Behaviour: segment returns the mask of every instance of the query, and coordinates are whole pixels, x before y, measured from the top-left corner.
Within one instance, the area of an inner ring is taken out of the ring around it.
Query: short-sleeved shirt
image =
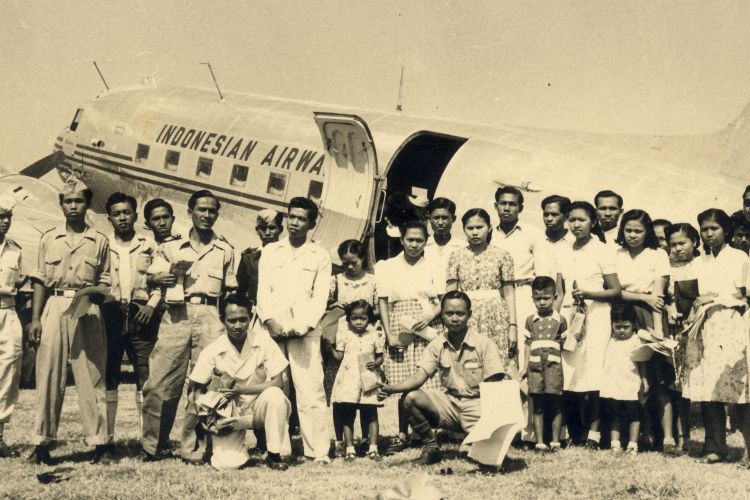
[[[707,255],[699,256],[698,277],[699,291],[701,295],[713,293],[719,297],[728,300],[738,297],[738,289],[747,286],[748,266],[748,256],[740,250],[725,245],[715,257],[710,251]]]
[[[669,257],[662,249],[644,248],[635,258],[631,257],[628,249],[621,247],[616,250],[615,267],[622,290],[635,293],[652,293],[655,280],[670,275]]]
[[[545,237],[540,230],[533,226],[517,223],[510,232],[506,234],[499,226],[493,234],[491,244],[496,246],[504,250],[509,253],[513,261],[514,267],[514,280],[522,282],[533,280],[536,275],[534,267],[534,254],[536,247]]]
[[[189,237],[177,237],[163,243],[159,248],[157,255],[149,269],[149,275],[169,268],[173,264],[184,261],[193,263],[185,276],[183,285],[186,296],[195,295],[204,295],[210,297],[221,297],[226,289],[237,289],[234,259],[234,248],[221,236],[214,233],[210,242],[199,249],[194,248]]]
[[[273,339],[263,330],[255,330],[251,329],[248,333],[240,353],[228,338],[227,334],[223,334],[203,349],[189,377],[193,381],[199,384],[209,384],[216,370],[225,373],[235,379],[238,388],[266,382],[283,372],[288,363],[281,350]],[[242,399],[251,400],[255,397],[244,395]],[[258,375],[265,373],[265,377]]]
[[[29,275],[34,279],[44,284],[47,288],[62,290],[66,289],[77,290],[87,286],[92,286],[102,284],[111,285],[110,268],[110,252],[108,237],[87,225],[83,233],[69,235],[64,224],[44,232],[41,238],[38,256],[38,266],[35,272]]]
[[[560,264],[560,272],[565,283],[566,299],[570,297],[574,282],[578,289],[593,291],[604,291],[604,275],[616,274],[615,257],[614,250],[600,241],[596,237],[592,237],[586,244],[579,248],[571,247],[571,251],[563,255]]]
[[[377,294],[381,298],[387,298],[390,303],[407,300],[427,300],[438,297],[441,288],[437,281],[433,268],[429,262],[423,257],[412,265],[408,264],[402,254],[378,263],[375,268]]]
[[[118,300],[146,300],[150,306],[155,307],[159,304],[161,293],[159,288],[148,289],[147,280],[147,271],[157,254],[157,244],[152,239],[136,233],[134,238],[125,245],[119,245],[114,235],[110,235],[111,265],[112,289],[111,294]],[[128,282],[123,286],[125,278]]]
[[[21,250],[21,246],[11,239],[6,237],[0,245],[0,297],[7,297],[16,295],[19,282],[22,280],[21,263],[22,254]]]
[[[542,317],[537,313],[527,318],[523,334],[525,339],[525,343],[529,346],[530,354],[534,356],[538,356],[542,354],[554,354],[559,356],[561,350],[562,336],[567,329],[567,321],[554,310],[550,316]]]
[[[497,346],[490,338],[469,330],[466,334],[461,345],[457,351],[447,338],[441,336],[431,341],[426,348],[418,365],[430,378],[439,371],[443,389],[450,395],[461,398],[479,398],[479,384],[489,377],[504,372],[504,366]]]
[[[446,290],[446,274],[448,266],[448,261],[451,254],[455,251],[466,246],[466,241],[461,241],[460,239],[453,237],[444,245],[439,245],[435,242],[434,237],[429,237],[424,249],[424,256],[427,261],[431,263],[434,268],[436,275],[436,286],[443,286],[439,291],[442,295]]]

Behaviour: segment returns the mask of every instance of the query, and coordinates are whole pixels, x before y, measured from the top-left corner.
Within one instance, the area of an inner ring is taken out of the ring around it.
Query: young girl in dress
[[[749,404],[747,351],[748,347],[748,328],[743,318],[743,312],[747,309],[746,288],[748,257],[740,250],[729,247],[728,243],[731,239],[731,220],[723,210],[710,209],[699,214],[698,220],[705,253],[700,259],[698,278],[699,297],[695,300],[694,307],[705,307],[705,319],[698,335],[688,339],[684,389],[692,402],[700,402],[705,432],[704,454],[706,463],[715,463],[725,460],[728,451],[726,441],[726,417],[725,404],[736,404],[739,421],[744,420]]]
[[[336,341],[332,345],[328,340],[339,332],[343,332],[347,329],[346,320],[343,315],[344,309],[347,305],[359,300],[366,300],[376,312],[377,302],[377,295],[374,275],[365,271],[367,263],[366,247],[357,240],[346,240],[338,246],[338,253],[344,273],[332,276],[329,296],[328,313],[332,317],[330,329],[337,330],[331,335],[323,335],[322,345],[324,368],[324,385],[327,399],[330,406],[333,386],[340,363],[333,354]],[[334,429],[336,441],[335,456],[340,458],[345,455],[343,440],[343,424],[334,411],[333,416]],[[362,435],[367,437],[367,426],[362,425]],[[334,322],[338,316],[338,322]]]
[[[569,228],[575,239],[571,251],[561,254],[557,279],[557,292],[556,307],[559,312],[564,305],[563,315],[570,321],[574,300],[586,304],[585,335],[577,334],[578,345],[576,351],[563,351],[564,395],[569,409],[567,422],[572,435],[576,426],[571,426],[571,422],[581,425],[586,435],[572,436],[575,442],[585,441],[587,447],[599,450],[600,434],[600,411],[599,392],[603,374],[604,353],[611,334],[610,303],[620,297],[620,286],[615,267],[614,251],[602,242],[604,238],[598,223],[594,206],[584,201],[577,201],[570,204],[567,214]]]
[[[384,368],[388,384],[397,384],[410,377],[416,370],[429,341],[443,333],[438,294],[445,287],[436,282],[436,274],[430,262],[424,258],[424,249],[427,238],[427,227],[422,221],[410,221],[401,228],[403,253],[392,258],[378,263],[375,270],[380,315],[388,346],[385,357]],[[402,405],[405,395],[401,395],[398,406],[399,424],[399,435],[391,441],[389,452],[402,451],[406,443],[409,421],[408,414]],[[440,385],[439,377],[433,377],[421,387],[438,389]]]
[[[358,300],[345,306],[347,329],[338,333],[335,351],[332,354],[341,364],[334,383],[332,396],[334,416],[343,423],[343,434],[346,448],[345,459],[350,461],[356,458],[353,437],[353,426],[357,411],[359,411],[361,426],[367,427],[369,443],[368,458],[379,461],[380,457],[377,446],[379,430],[377,407],[382,406],[377,398],[376,382],[381,379],[379,369],[383,362],[384,341],[383,334],[374,327],[375,315],[372,307],[367,300]]]
[[[626,454],[637,454],[640,423],[639,400],[643,401],[648,388],[646,363],[632,361],[632,356],[635,350],[641,347],[642,343],[636,334],[636,313],[634,307],[627,303],[621,303],[613,306],[611,310],[611,322],[612,336],[607,345],[604,364],[604,377],[602,381],[600,395],[607,406],[611,416],[611,448],[614,453],[622,451],[621,435],[627,423],[629,439],[626,450]]]
[[[650,216],[643,210],[629,210],[622,216],[616,241],[619,247],[616,252],[616,272],[622,288],[622,301],[632,305],[636,315],[636,330],[650,330],[656,337],[663,337],[662,314],[664,303],[664,295],[669,278],[670,267],[667,253],[660,249],[657,236]],[[650,391],[649,397],[655,405],[662,426],[651,420],[649,404],[641,408],[645,441],[650,447],[655,443],[654,432],[660,430],[663,437],[663,452],[668,455],[676,455],[676,445],[673,433],[673,411],[668,389],[674,386],[674,370],[663,355],[655,355],[647,362]]]
[[[674,391],[669,391],[676,417],[677,437],[677,454],[687,454],[689,450],[690,424],[690,401],[687,393],[683,393],[683,382],[686,358],[687,336],[681,333],[684,322],[692,305],[692,301],[684,301],[689,297],[679,297],[681,302],[678,306],[676,292],[680,282],[683,286],[689,282],[695,283],[698,277],[697,273],[700,239],[698,231],[691,225],[687,223],[680,223],[669,226],[665,231],[665,235],[669,244],[670,260],[670,280],[668,294],[670,302],[665,308],[671,335],[678,343],[674,356],[675,382]]]
[[[458,290],[464,291],[472,299],[472,314],[469,320],[469,328],[492,339],[498,346],[504,367],[508,367],[509,355],[517,340],[514,277],[512,259],[507,252],[495,246],[488,245],[488,237],[491,231],[490,215],[482,208],[474,208],[467,211],[462,218],[463,227],[467,237],[468,245],[453,252],[448,259],[447,284],[447,291]]]

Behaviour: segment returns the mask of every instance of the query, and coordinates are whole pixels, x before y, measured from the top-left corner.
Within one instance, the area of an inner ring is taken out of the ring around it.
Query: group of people
[[[187,206],[192,225],[187,235],[173,234],[174,208],[163,199],[148,200],[142,212],[151,235],[137,233],[138,205],[133,197],[120,192],[110,195],[105,206],[113,234],[104,235],[85,223],[93,192],[77,180],[65,183],[58,197],[66,222],[42,234],[33,282],[32,321],[25,327],[28,340],[36,344],[36,413],[29,462],[50,464],[50,448],[56,439],[70,361],[77,388],[84,440],[94,446],[93,463],[114,462],[116,417],[123,355],[127,354],[134,371],[143,461],[171,459],[169,436],[188,380],[178,456],[187,463],[237,469],[249,460],[245,433],[251,429],[269,467],[283,471],[290,465],[291,433],[298,428],[304,452],[298,461],[330,462],[329,405],[336,439],[333,457],[380,459],[378,409],[389,395],[398,395],[398,434],[388,443],[389,454],[414,444],[423,447],[417,463],[430,464],[441,460],[435,429],[468,432],[480,417],[480,383],[510,378],[520,382],[528,419],[519,439],[540,452],[557,451],[566,443],[598,449],[608,443],[615,452],[636,453],[645,446],[673,456],[688,451],[691,402],[700,403],[705,433],[703,459],[711,464],[726,459],[726,405],[735,410],[746,444],[750,441],[747,294],[750,235],[750,186],[744,195],[744,210],[730,216],[716,208],[699,213],[696,226],[653,219],[642,209],[623,211],[624,199],[612,191],[598,192],[592,204],[553,194],[542,201],[544,232],[519,221],[525,202],[521,190],[503,186],[495,192],[498,226],[483,208],[470,208],[461,217],[465,241],[453,235],[457,205],[445,198],[411,198],[421,217],[401,222],[391,257],[370,265],[366,244],[354,239],[341,242],[335,270],[328,252],[308,238],[318,219],[318,205],[306,198],[291,198],[286,214],[261,209],[255,228],[262,247],[243,250],[236,265],[233,245],[212,230],[222,208],[219,199],[206,189],[192,193]],[[2,441],[2,431],[18,397],[22,328],[14,309],[21,273],[22,248],[7,237],[15,199],[1,194],[0,198],[0,455],[17,454]],[[353,426],[358,411],[365,449],[355,449]]]

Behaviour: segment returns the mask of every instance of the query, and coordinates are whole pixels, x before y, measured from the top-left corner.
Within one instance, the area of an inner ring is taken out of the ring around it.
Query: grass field
[[[617,457],[607,451],[593,452],[581,449],[565,450],[555,455],[539,455],[529,451],[511,450],[503,473],[489,475],[480,473],[476,466],[458,457],[456,445],[444,446],[451,457],[439,465],[423,468],[411,466],[410,460],[417,457],[418,450],[411,450],[376,463],[363,458],[351,463],[336,460],[329,466],[307,464],[295,467],[285,472],[276,472],[260,466],[229,472],[216,471],[207,466],[201,467],[186,465],[175,459],[153,464],[143,464],[138,460],[137,425],[132,385],[121,386],[118,420],[118,447],[122,458],[118,464],[109,466],[88,465],[89,449],[80,440],[75,387],[70,387],[66,395],[59,444],[51,453],[59,465],[68,465],[74,468],[72,479],[63,483],[44,485],[37,482],[36,473],[49,468],[28,466],[19,459],[0,460],[0,496],[13,498],[373,498],[384,488],[424,475],[448,498],[472,499],[477,498],[646,498],[663,497],[686,498],[747,498],[750,491],[750,471],[741,470],[734,464],[704,465],[689,457],[669,459],[654,453],[644,453],[636,457]],[[6,441],[26,450],[33,421],[34,392],[23,390],[14,416],[6,430]],[[395,410],[390,404],[380,412],[383,434],[392,435],[395,429]],[[730,435],[731,460],[738,461],[742,454],[740,434]],[[699,448],[702,434],[696,429],[694,447]],[[440,475],[440,468],[452,467],[453,475]]]

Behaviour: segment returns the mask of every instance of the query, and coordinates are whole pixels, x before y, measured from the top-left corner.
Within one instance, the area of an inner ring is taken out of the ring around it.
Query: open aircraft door
[[[315,120],[320,130],[327,158],[325,168],[323,193],[321,199],[321,216],[315,229],[313,240],[334,252],[339,244],[346,239],[357,239],[363,241],[371,232],[377,209],[380,205],[380,195],[382,179],[378,172],[377,157],[372,136],[365,122],[358,116],[326,113],[314,113]]]

